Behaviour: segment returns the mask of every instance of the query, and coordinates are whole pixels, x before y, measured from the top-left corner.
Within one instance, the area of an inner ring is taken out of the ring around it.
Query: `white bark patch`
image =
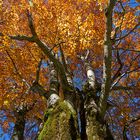
[[[48,107],[52,106],[57,103],[57,102],[60,98],[57,94],[53,94],[49,97],[48,102]]]
[[[68,74],[67,76],[67,80],[69,84],[69,85],[73,86],[73,82],[70,76]]]
[[[72,113],[75,113],[75,111],[72,105],[71,106],[71,102],[70,104],[69,102],[64,100],[64,102],[65,102]]]
[[[87,75],[89,83],[92,88],[94,88],[95,84],[95,76],[93,70],[89,69],[88,71],[87,69]]]
[[[17,135],[15,134],[16,135],[12,136],[12,139],[15,140],[19,140]]]

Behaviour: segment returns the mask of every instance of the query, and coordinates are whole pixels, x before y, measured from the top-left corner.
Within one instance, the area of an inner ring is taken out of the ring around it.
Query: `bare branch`
[[[115,87],[122,78],[126,75],[136,71],[140,69],[140,67],[134,69],[133,70],[127,71],[120,76],[116,82],[112,84],[111,88],[112,90],[114,86]]]
[[[125,9],[122,3],[122,0],[119,1],[119,2],[124,13],[125,13]]]
[[[111,89],[114,90],[132,90],[139,89],[135,86],[130,86],[126,87],[122,86],[115,86]]]
[[[135,52],[140,53],[140,50],[129,49],[125,48],[114,48],[111,50],[122,50]]]
[[[61,46],[62,45],[59,45],[60,53],[61,53],[61,57],[62,59],[61,60],[65,69],[66,72],[68,72],[66,61],[63,50]]]
[[[24,35],[19,35],[15,36],[9,35],[9,39],[10,38],[14,40],[25,41],[23,40],[31,42],[35,42],[33,37],[29,37]],[[0,33],[0,36],[4,36],[4,34],[2,33]]]
[[[9,36],[11,39],[16,40],[23,41],[23,40],[31,42],[34,42],[34,38],[32,37],[30,37],[22,35],[23,36],[17,35],[19,36]]]
[[[36,39],[35,43],[36,41],[36,43],[47,56],[49,57],[50,61],[52,61],[54,64],[55,68],[57,71],[59,75],[62,82],[62,87],[64,92],[66,89],[67,87],[68,89],[68,84],[65,71],[63,66],[58,59],[55,58],[55,57],[50,51],[46,44],[41,41],[38,39]]]
[[[40,72],[41,67],[43,58],[42,56],[38,64],[38,66],[36,72],[36,78],[35,82],[39,83],[37,82],[39,82]]]
[[[33,36],[36,37],[37,37],[37,32],[36,34],[35,28],[33,22],[32,14],[28,11],[30,10],[27,10],[27,14],[29,27]]]
[[[64,43],[66,42],[61,42],[56,44],[50,49],[50,52],[55,48],[59,46]]]

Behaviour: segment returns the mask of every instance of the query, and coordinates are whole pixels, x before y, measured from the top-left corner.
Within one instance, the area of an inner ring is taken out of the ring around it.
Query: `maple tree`
[[[0,108],[2,112],[1,119],[6,115],[6,119],[2,119],[1,123],[5,132],[7,131],[11,121],[15,124],[11,138],[21,140],[27,138],[27,134],[32,128],[40,125],[39,132],[34,131],[28,135],[29,139],[55,139],[70,139],[74,140],[79,139],[88,140],[109,139],[133,139],[138,137],[140,120],[139,122],[140,117],[138,109],[139,102],[140,80],[139,82],[140,68],[139,27],[140,23],[138,13],[139,7],[137,2],[134,7],[130,5],[130,0],[51,0],[0,0],[0,70],[1,74],[0,81]]]

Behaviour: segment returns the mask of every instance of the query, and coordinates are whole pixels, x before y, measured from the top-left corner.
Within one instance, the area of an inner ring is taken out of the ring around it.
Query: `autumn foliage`
[[[61,48],[68,62],[68,68],[71,70],[73,79],[75,86],[82,90],[82,86],[86,83],[87,79],[86,72],[83,62],[78,57],[86,54],[87,50],[89,51],[88,61],[94,69],[97,82],[101,84],[103,80],[104,41],[104,36],[106,31],[105,14],[105,10],[108,4],[108,0],[0,0],[0,110],[3,111],[2,116],[6,116],[5,120],[1,119],[1,125],[5,133],[6,133],[11,122],[15,123],[16,120],[14,112],[23,104],[31,108],[26,115],[26,121],[28,125],[30,121],[38,123],[34,126],[38,126],[41,120],[43,120],[44,114],[47,107],[47,102],[45,98],[38,93],[30,90],[30,88],[35,80],[36,80],[38,65],[41,60],[41,65],[39,81],[40,85],[47,91],[49,91],[49,71],[48,62],[51,58],[44,53],[42,49],[32,40],[33,32],[30,28],[34,28],[39,39],[45,44],[46,44],[50,51],[60,56],[60,50]],[[128,124],[127,130],[131,138],[137,137],[140,130],[140,121],[131,123],[132,120],[140,114],[138,107],[140,104],[139,96],[140,92],[140,83],[139,79],[140,73],[140,41],[139,18],[138,13],[139,7],[138,2],[132,7],[129,0],[124,0],[120,1],[117,1],[112,14],[113,22],[111,34],[112,48],[111,77],[112,78],[111,85],[113,90],[111,91],[108,99],[112,106],[105,115],[108,124],[109,124],[115,139],[122,139],[123,129]],[[29,15],[32,15],[33,27],[29,25]],[[123,88],[119,90],[115,89],[115,86],[129,88],[129,90]],[[61,91],[60,91],[61,98],[63,96]],[[33,136],[37,134],[29,134]],[[27,36],[31,39],[26,39]],[[77,84],[78,81],[82,82]]]

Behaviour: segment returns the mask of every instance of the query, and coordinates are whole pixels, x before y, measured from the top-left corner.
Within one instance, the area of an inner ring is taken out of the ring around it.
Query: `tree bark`
[[[113,20],[112,22],[113,9],[115,5],[116,1],[117,0],[109,0],[109,2],[107,8],[105,10],[105,21],[106,27],[104,41],[104,53],[103,70],[103,81],[101,94],[99,104],[99,112],[101,119],[104,119],[104,117],[107,107],[107,101],[111,88],[110,90],[111,86],[111,80],[112,82],[111,75],[111,71],[112,55],[112,41],[111,36],[112,28],[112,24]]]
[[[55,140],[76,140],[80,139],[79,136],[77,127],[78,129],[77,118],[76,113],[73,107],[69,102],[65,101],[59,100],[56,105],[48,109],[45,115],[44,120],[44,126],[40,134],[39,135],[38,140],[50,140],[48,139]]]
[[[57,72],[55,68],[55,66],[51,61],[49,68],[50,66],[50,87],[48,103],[48,108],[45,114],[44,119],[44,125],[42,130],[38,137],[38,140],[50,140],[48,139],[55,140],[77,140],[79,139],[78,128],[77,119],[77,115],[75,109],[74,110],[73,100],[70,99],[72,96],[67,96],[66,100],[64,100],[60,99],[59,94],[59,84]],[[72,81],[73,80],[69,80],[70,84]],[[68,89],[67,94],[69,94],[69,90]],[[64,95],[66,95],[65,93]],[[67,97],[71,97],[69,98]]]
[[[26,110],[24,113],[24,109],[20,109],[22,110],[17,110],[15,113],[16,120],[14,128],[14,130],[11,140],[24,140],[24,134],[25,122],[25,118]]]

